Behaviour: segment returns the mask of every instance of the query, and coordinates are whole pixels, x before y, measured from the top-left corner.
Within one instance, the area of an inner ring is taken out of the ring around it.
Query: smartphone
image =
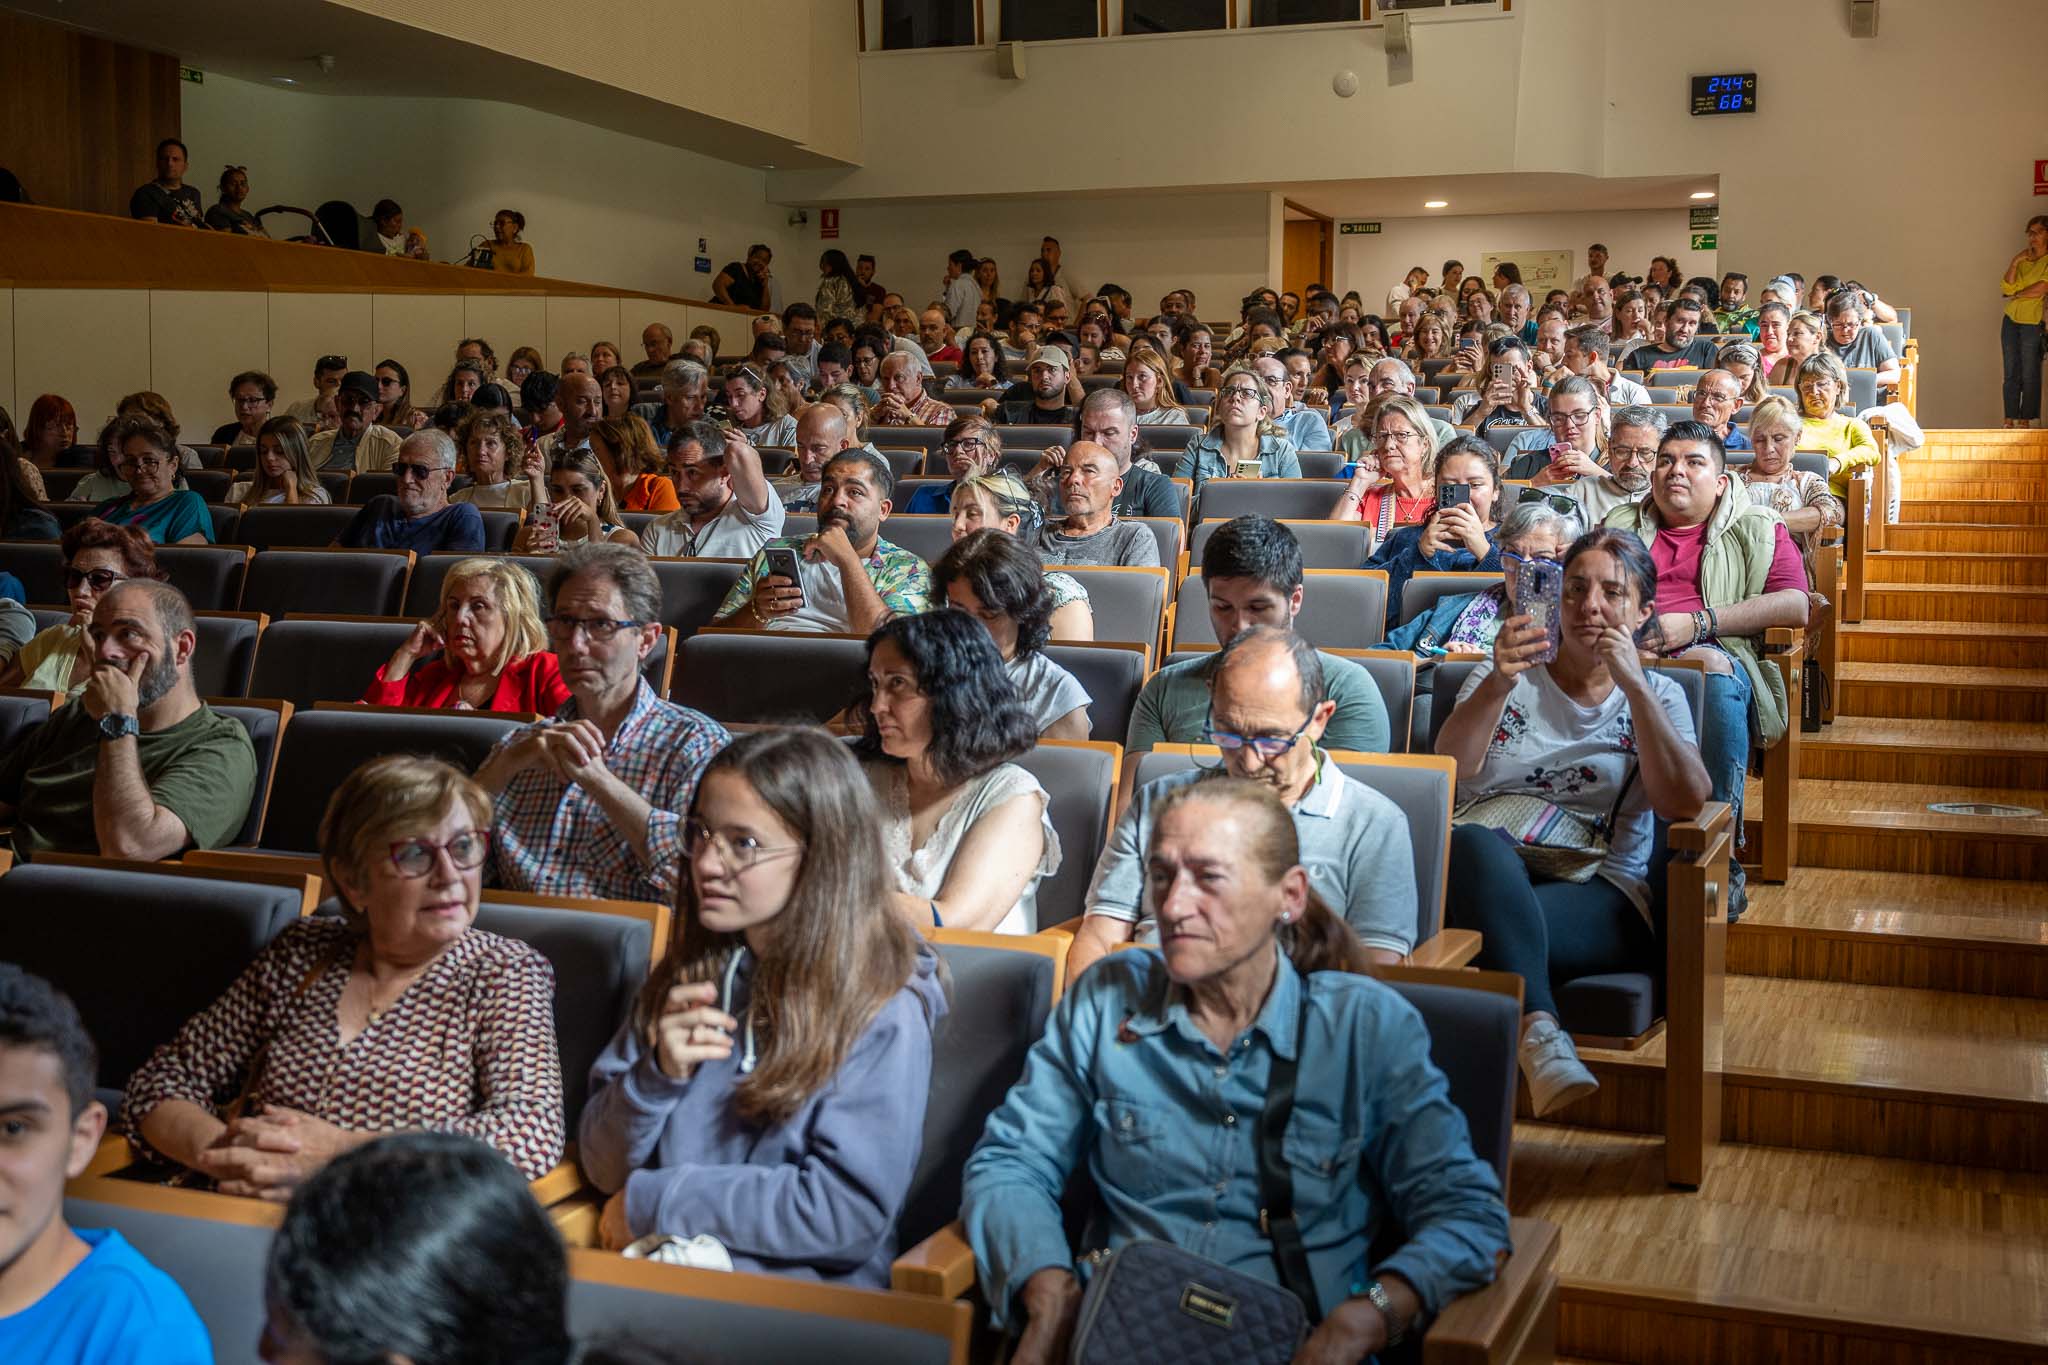
[[[1259,458],[1246,458],[1237,460],[1233,466],[1233,477],[1240,478],[1262,478],[1262,466]]]
[[[1447,510],[1452,507],[1470,505],[1470,485],[1459,483],[1438,485],[1436,492],[1436,504],[1439,511]]]
[[[1491,368],[1491,379],[1493,383],[1512,385],[1514,377],[1512,364],[1496,361]]]
[[[1556,658],[1560,625],[1563,578],[1562,567],[1553,561],[1526,558],[1518,564],[1514,614],[1528,616],[1546,632],[1547,640],[1543,651],[1534,657],[1533,662],[1548,663]]]
[[[796,588],[802,601],[803,588],[799,565],[799,555],[795,549],[787,546],[769,546],[764,551],[768,572],[772,575],[784,577]]]

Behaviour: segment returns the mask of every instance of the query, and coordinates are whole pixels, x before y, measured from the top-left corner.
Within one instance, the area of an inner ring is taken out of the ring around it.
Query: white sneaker
[[[1518,1051],[1519,1064],[1530,1091],[1534,1113],[1539,1117],[1572,1102],[1588,1097],[1598,1090],[1598,1082],[1581,1061],[1569,1036],[1556,1023],[1546,1019],[1535,1022],[1524,1033]]]

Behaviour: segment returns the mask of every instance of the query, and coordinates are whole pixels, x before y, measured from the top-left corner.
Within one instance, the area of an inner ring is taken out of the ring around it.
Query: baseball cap
[[[344,375],[339,386],[339,392],[348,393],[352,392],[363,398],[372,402],[380,401],[375,376],[367,372],[352,370]]]
[[[1071,368],[1071,358],[1063,347],[1056,345],[1046,345],[1039,348],[1031,357],[1030,364],[1033,368],[1041,364],[1064,370]]]

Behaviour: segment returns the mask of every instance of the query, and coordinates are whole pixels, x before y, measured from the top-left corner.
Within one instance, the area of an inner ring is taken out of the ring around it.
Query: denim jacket
[[[1183,458],[1176,471],[1177,475],[1190,477],[1197,493],[1209,479],[1231,477],[1232,473],[1226,462],[1220,433],[1211,430],[1193,437],[1186,446]],[[1300,478],[1301,472],[1298,449],[1285,435],[1263,435],[1258,439],[1262,478]]]
[[[1038,1270],[1076,1265],[1062,1229],[1060,1198],[1076,1168],[1085,1162],[1099,1195],[1083,1251],[1118,1247],[1135,1238],[1155,1238],[1277,1284],[1271,1242],[1259,1232],[1256,1137],[1273,1056],[1300,1054],[1295,1104],[1283,1142],[1303,1237],[1322,1310],[1328,1312],[1380,1274],[1396,1272],[1415,1287],[1429,1316],[1455,1296],[1491,1282],[1497,1255],[1509,1247],[1509,1220],[1496,1174],[1472,1150],[1466,1123],[1429,1055],[1429,1035],[1418,1013],[1396,993],[1368,977],[1332,971],[1302,978],[1282,954],[1272,989],[1254,1024],[1220,1053],[1189,1017],[1184,990],[1171,985],[1158,952],[1132,948],[1104,959],[1074,982],[1030,1053],[1023,1076],[991,1118],[964,1171],[963,1216],[997,1325],[1007,1322],[1023,1284]],[[1382,1261],[1367,1265],[1368,1248],[1389,1216],[1407,1231],[1409,1240]],[[1306,1038],[1297,1038],[1301,990],[1309,991]]]

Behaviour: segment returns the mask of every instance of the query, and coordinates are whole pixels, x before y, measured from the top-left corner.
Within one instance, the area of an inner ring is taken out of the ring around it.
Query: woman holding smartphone
[[[947,1008],[938,958],[892,906],[893,883],[872,791],[850,749],[818,729],[781,729],[744,735],[710,762],[681,833],[689,870],[679,890],[676,933],[665,959],[648,978],[631,1017],[593,1067],[579,1131],[579,1161],[597,1188],[613,1192],[599,1223],[601,1243],[615,1251],[651,1238],[651,1258],[886,1289],[898,1222],[921,1152],[934,1027]]]
[[[1518,614],[1502,623],[1489,660],[1472,669],[1434,747],[1457,761],[1459,810],[1454,819],[1445,923],[1484,935],[1476,966],[1520,974],[1526,986],[1518,1057],[1539,1117],[1599,1088],[1558,1023],[1555,984],[1594,974],[1660,970],[1662,951],[1651,916],[1648,874],[1656,818],[1674,821],[1696,818],[1712,791],[1698,754],[1691,712],[1679,684],[1641,662],[1640,634],[1655,617],[1656,567],[1638,536],[1604,527],[1579,538],[1564,557],[1555,640],[1533,620],[1526,592],[1517,598]],[[1534,872],[1506,835],[1485,823],[1491,814],[1481,798],[1519,795],[1546,802],[1596,830],[1604,857],[1579,881]]]
[[[1500,457],[1486,441],[1462,435],[1437,454],[1434,481],[1435,505],[1420,524],[1395,528],[1368,559],[1364,567],[1387,571],[1389,615],[1397,614],[1404,586],[1416,571],[1499,572],[1502,566],[1495,536],[1501,501]]]
[[[1329,517],[1338,521],[1361,521],[1374,528],[1374,544],[1383,543],[1397,525],[1420,524],[1435,508],[1436,431],[1424,406],[1404,395],[1389,394],[1373,401],[1372,422],[1374,460],[1360,459]]]

